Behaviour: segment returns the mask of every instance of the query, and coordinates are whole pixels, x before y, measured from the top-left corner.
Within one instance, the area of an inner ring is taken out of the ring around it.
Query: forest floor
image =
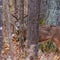
[[[1,59],[0,60],[12,60],[13,59],[14,60],[29,60],[27,57],[26,59],[27,55],[27,49],[24,50],[24,52],[20,51],[20,57],[19,54],[19,42],[15,42],[17,41],[15,39],[12,43],[12,51],[10,56],[10,54],[9,50],[10,52],[9,45],[8,43],[5,43],[1,52]],[[38,55],[38,60],[60,60],[60,55],[53,52],[49,53],[43,53],[39,48]],[[12,57],[12,59],[10,58]]]
[[[14,39],[12,39],[12,43],[11,43],[11,46],[9,46],[9,43],[7,39],[3,44],[5,44],[3,45],[3,48],[1,52],[0,60],[30,60],[27,57],[28,54],[27,53],[28,50],[26,46],[24,47],[24,51],[21,50],[19,46],[19,41],[18,41],[14,38]],[[60,44],[58,45],[57,42],[60,43],[60,41],[58,40],[58,38],[60,39],[60,37],[59,36],[60,36],[60,33],[57,33],[58,31],[60,31],[60,28],[58,27],[58,29],[56,27],[47,27],[47,28],[43,27],[40,28],[41,31],[40,31],[41,37],[40,38],[41,38],[41,40],[40,41],[43,41],[44,39],[46,40],[47,39],[47,35],[48,37],[54,36],[54,38],[57,38],[55,40],[53,40],[53,43],[55,41],[56,44],[57,44],[57,46],[60,46]],[[60,53],[55,53],[55,52],[46,53],[41,51],[41,49],[38,50],[38,60],[60,60]],[[42,36],[43,36],[43,40],[42,40]],[[25,42],[25,45],[26,45],[26,42]],[[50,33],[47,33],[50,32]],[[55,33],[55,36],[54,33]],[[41,32],[42,32],[42,33]],[[59,35],[59,36],[58,35]],[[45,38],[46,38],[46,39]],[[50,38],[51,39],[51,38]],[[20,52],[20,53],[19,53]],[[11,59],[12,58],[12,59]]]

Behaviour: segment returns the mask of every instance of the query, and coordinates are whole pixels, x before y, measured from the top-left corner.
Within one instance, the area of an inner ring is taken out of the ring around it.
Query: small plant
[[[39,50],[40,48],[42,52],[48,52],[46,53],[51,52],[58,52],[58,48],[54,46],[54,44],[50,41],[46,41],[48,42],[44,42],[39,44]]]

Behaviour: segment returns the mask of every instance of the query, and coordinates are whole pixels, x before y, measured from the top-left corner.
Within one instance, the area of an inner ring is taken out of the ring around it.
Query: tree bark
[[[3,33],[4,43],[6,43],[5,40],[7,40],[9,45],[10,52],[11,60],[12,58],[12,36],[11,23],[11,18],[9,5],[9,0],[3,0]]]
[[[33,54],[29,57],[33,59],[33,60],[37,60],[37,56],[38,48],[37,46],[38,44],[37,40],[38,42],[39,32],[39,26],[38,22],[39,16],[39,0],[28,0],[28,23],[27,27],[28,25],[27,30],[28,31],[27,34],[28,38],[27,36],[28,42],[28,46],[30,49],[31,51],[31,49],[33,50],[29,53],[31,53]],[[34,53],[32,53],[32,52],[33,52]],[[31,59],[30,58],[30,60],[31,60]]]

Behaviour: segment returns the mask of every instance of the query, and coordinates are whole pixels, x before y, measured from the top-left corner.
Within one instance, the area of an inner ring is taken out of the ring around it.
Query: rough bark
[[[11,60],[12,58],[12,36],[11,23],[11,18],[10,11],[9,2],[10,4],[9,0],[5,0],[7,1],[3,0],[3,35],[4,41],[6,44],[6,40],[7,40],[9,44],[10,52]]]
[[[30,50],[32,49],[32,51],[30,53],[32,53],[32,55],[30,56],[32,58],[32,60],[37,60],[37,51],[38,51],[37,46],[38,43],[37,41],[39,36],[39,24],[38,24],[38,19],[40,18],[38,16],[39,16],[39,0],[28,0],[28,24],[27,25],[28,25],[27,30],[28,31],[27,34],[28,34],[28,37],[27,38],[28,38],[28,45],[30,47]],[[33,52],[33,53],[32,52]],[[30,59],[31,60],[31,59]]]
[[[24,38],[23,36],[24,32],[24,0],[20,0],[20,36],[21,46],[23,49],[23,44]]]
[[[41,0],[40,5],[40,18],[44,20],[45,20],[45,24],[48,25],[59,25],[60,23],[60,12],[59,14],[60,8],[59,6],[60,4],[59,5],[60,1],[58,0]]]

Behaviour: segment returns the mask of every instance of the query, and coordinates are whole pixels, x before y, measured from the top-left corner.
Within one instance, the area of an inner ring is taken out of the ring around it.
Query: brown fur
[[[60,27],[58,26],[42,26],[44,27],[40,27],[40,33],[38,42],[44,42],[50,40],[54,43],[55,43],[55,44],[59,50],[60,52]]]

